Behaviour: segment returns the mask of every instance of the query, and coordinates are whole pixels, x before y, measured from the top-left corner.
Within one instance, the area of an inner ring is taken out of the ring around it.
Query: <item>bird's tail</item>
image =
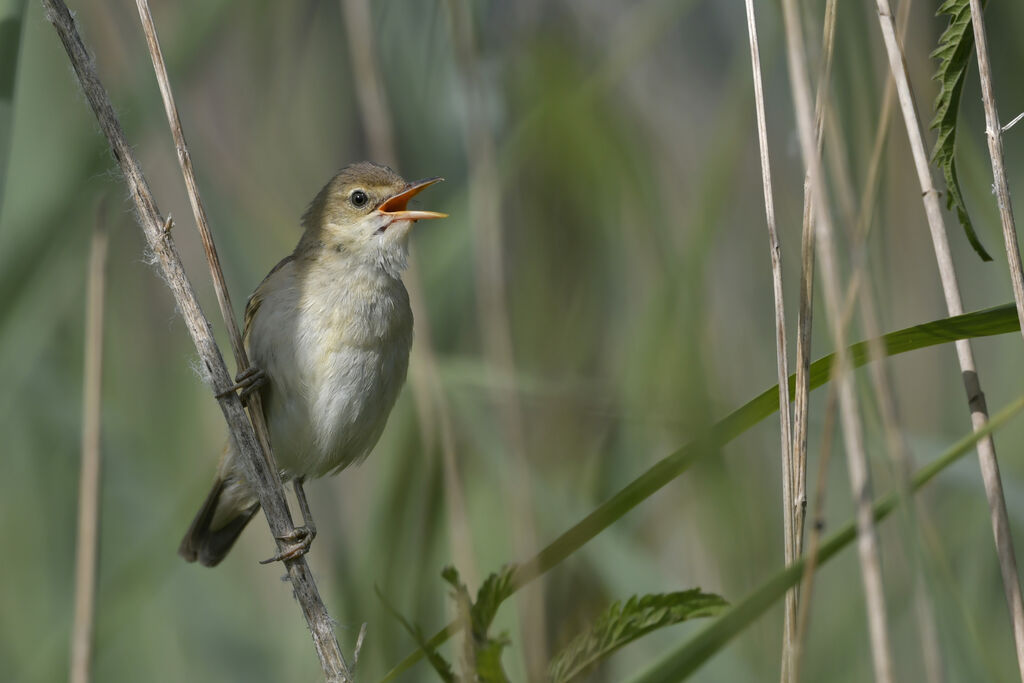
[[[259,503],[234,511],[222,509],[222,494],[227,486],[224,479],[218,478],[202,506],[192,522],[179,547],[178,552],[187,562],[199,561],[203,566],[214,567],[226,556],[245,527],[259,509]],[[216,520],[217,526],[212,526]]]

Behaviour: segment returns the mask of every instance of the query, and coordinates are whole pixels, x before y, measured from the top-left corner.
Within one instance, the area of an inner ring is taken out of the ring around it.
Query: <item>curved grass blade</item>
[[[775,385],[713,425],[708,433],[662,459],[544,548],[533,558],[517,567],[512,577],[508,595],[556,566],[633,508],[687,470],[689,466],[705,455],[716,453],[718,449],[778,410],[778,385]],[[984,337],[1014,332],[1020,329],[1014,304],[1005,305],[951,318],[944,318],[883,335],[882,341],[887,357],[961,339]],[[830,354],[813,363],[809,375],[810,389],[815,389],[828,382],[835,354]],[[868,340],[849,346],[849,357],[854,367],[864,366],[870,359]],[[417,650],[406,657],[387,673],[380,683],[393,680],[420,659],[422,652]],[[453,621],[437,633],[426,643],[434,649],[452,636],[459,628]],[[791,394],[796,378],[792,374],[789,379]]]
[[[970,60],[974,52],[974,39],[971,22],[969,0],[947,0],[938,8],[937,15],[950,15],[950,22],[940,38],[938,47],[931,56],[939,59],[939,68],[934,78],[939,84],[939,92],[934,107],[936,112],[930,126],[939,132],[933,152],[933,162],[942,170],[947,187],[946,208],[956,208],[956,213],[970,243],[983,261],[992,261],[991,257],[980,242],[968,214],[961,190],[956,168],[955,153],[959,106]],[[987,1],[982,0],[983,8]]]
[[[780,572],[677,649],[667,655],[650,669],[632,681],[632,683],[667,683],[681,680],[694,672],[733,637],[759,617],[773,604],[784,596],[785,592],[801,580],[807,557],[802,559]],[[1024,408],[1024,397],[1020,397],[994,416],[984,428],[961,439],[934,461],[917,472],[911,483],[911,492],[916,492],[941,472],[969,452],[979,440],[1002,426]],[[818,568],[831,559],[856,538],[856,524],[851,521],[821,545],[817,555]],[[876,522],[883,520],[900,504],[901,496],[893,492],[874,505],[874,517]]]

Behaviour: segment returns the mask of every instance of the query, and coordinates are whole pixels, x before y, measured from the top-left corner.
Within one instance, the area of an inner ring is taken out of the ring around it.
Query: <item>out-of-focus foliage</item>
[[[418,645],[371,590],[375,586],[411,622],[430,635],[457,616],[439,570],[454,563],[471,595],[491,571],[526,559],[515,543],[527,526],[544,546],[658,461],[776,381],[770,284],[743,4],[687,0],[471,2],[486,131],[495,143],[514,373],[496,373],[483,361],[466,138],[467,108],[455,61],[447,2],[370,2],[377,53],[404,177],[445,176],[421,203],[452,218],[418,226],[412,240],[431,334],[418,322],[416,345],[431,344],[451,422],[452,458],[441,451],[441,425],[418,412],[414,396],[424,375],[416,363],[380,444],[364,466],[306,486],[320,531],[309,558],[347,653],[366,622],[358,680],[377,680]],[[76,510],[85,261],[99,197],[111,197],[111,243],[104,385],[104,464],[95,669],[97,681],[316,680],[320,672],[307,633],[279,568],[257,565],[274,548],[262,521],[254,522],[222,565],[211,571],[181,562],[174,549],[212,477],[225,435],[218,409],[190,366],[196,358],[163,283],[153,273],[108,152],[39,4],[27,3],[18,57],[0,233],[0,537],[17,552],[0,581],[0,681],[52,681],[66,676]],[[256,3],[185,0],[152,7],[196,169],[236,307],[298,239],[298,217],[317,190],[342,165],[368,156],[356,95],[366,78],[354,70],[338,2]],[[509,634],[501,662],[510,681],[528,680],[615,598],[697,586],[738,598],[776,575],[782,563],[777,425],[768,419],[706,458],[498,608],[489,632]],[[1003,680],[1016,671],[978,468],[966,459],[922,492],[917,539],[883,526],[882,545],[894,651],[901,681],[924,678],[913,601],[919,572],[932,598],[948,680]],[[175,238],[208,313],[217,309],[132,1],[70,4],[163,211],[176,217]],[[901,123],[892,124],[870,242],[863,253],[885,330],[941,318],[945,309]],[[825,141],[826,168],[849,175],[854,196],[862,190],[887,70],[872,6],[839,3],[834,84],[837,135]],[[777,8],[757,4],[789,322],[795,321],[802,184]],[[901,423],[917,463],[927,462],[970,427],[953,351],[949,344],[890,359]],[[871,676],[856,558],[844,552],[820,571],[803,667],[805,680],[859,681]],[[976,82],[963,84],[957,154],[962,191],[982,240],[999,239]],[[700,669],[700,681],[756,680],[778,675],[782,608],[776,605]],[[986,14],[1001,111],[1024,111],[1024,92],[1014,86],[1024,5],[992,3]],[[999,407],[1020,392],[1020,337],[1008,335],[976,342],[979,370],[990,406]],[[618,651],[588,675],[595,681],[624,681],[697,631],[686,622],[653,632]],[[923,112],[936,94],[930,57],[943,27],[922,4],[912,17],[905,52]],[[968,310],[1010,300],[1002,266],[981,264],[964,240],[954,244]],[[520,406],[529,489],[527,514],[511,514],[514,473],[494,390]],[[876,490],[896,488],[867,381],[861,386]],[[838,451],[828,475],[827,526],[850,518],[848,486]],[[1007,456],[1001,462],[1014,528],[1024,524],[1024,465]],[[1024,179],[1024,150],[1013,130],[1005,140],[1011,189]],[[816,476],[825,400],[812,397],[811,482]],[[996,436],[1001,455],[1019,451],[1024,430],[1014,422]],[[459,537],[451,487],[461,491],[470,538]],[[831,351],[826,326],[816,326],[815,357]],[[421,662],[398,680],[429,680],[436,675]],[[458,637],[437,652],[456,663]],[[854,222],[838,211],[840,239]],[[540,614],[523,608],[530,597],[540,598]]]
[[[935,112],[931,125],[938,133],[933,152],[933,159],[942,170],[947,186],[947,208],[954,208],[972,246],[984,261],[992,260],[978,238],[968,214],[958,178],[955,157],[959,108],[968,68],[975,64],[974,53],[974,38],[969,0],[948,0],[939,7],[937,15],[949,15],[949,24],[939,40],[939,46],[931,55],[939,60],[939,69],[934,78],[939,84],[939,92],[934,106]]]

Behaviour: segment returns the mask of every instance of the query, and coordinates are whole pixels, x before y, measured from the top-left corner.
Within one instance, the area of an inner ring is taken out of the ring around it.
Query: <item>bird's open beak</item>
[[[404,190],[384,201],[378,209],[378,212],[394,221],[405,220],[435,219],[447,217],[447,214],[432,211],[410,210],[406,209],[407,204],[411,198],[426,188],[444,179],[439,177],[434,177],[410,183]]]

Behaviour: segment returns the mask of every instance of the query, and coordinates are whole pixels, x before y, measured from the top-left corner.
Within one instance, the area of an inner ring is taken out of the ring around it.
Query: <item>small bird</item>
[[[305,230],[293,253],[276,264],[248,300],[245,312],[245,339],[254,370],[242,374],[232,390],[259,391],[275,457],[285,480],[293,480],[304,523],[287,549],[269,561],[294,557],[307,551],[315,531],[302,486],[303,480],[337,472],[364,459],[378,442],[407,373],[413,333],[413,319],[407,292],[400,277],[407,264],[409,232],[416,220],[444,218],[447,214],[407,209],[408,200],[441,178],[407,183],[390,168],[365,161],[346,166],[321,189],[301,219]],[[252,486],[246,477],[239,456],[229,444],[220,460],[216,481],[181,543],[178,553],[188,561],[213,567],[223,559],[259,506]]]

